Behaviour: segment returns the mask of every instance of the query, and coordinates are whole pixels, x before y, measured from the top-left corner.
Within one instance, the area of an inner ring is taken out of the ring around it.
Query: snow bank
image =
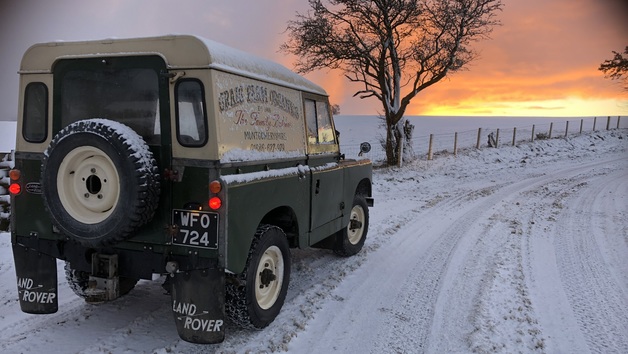
[[[7,153],[15,149],[16,139],[16,130],[17,122],[13,121],[0,121],[0,153]]]

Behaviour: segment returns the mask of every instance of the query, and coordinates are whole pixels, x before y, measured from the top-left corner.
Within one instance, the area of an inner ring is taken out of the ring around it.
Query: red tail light
[[[11,194],[16,195],[20,194],[21,190],[21,186],[17,183],[12,183],[9,187],[9,191]]]
[[[209,206],[212,210],[216,210],[220,208],[222,204],[222,202],[220,198],[218,197],[213,197],[209,199]]]

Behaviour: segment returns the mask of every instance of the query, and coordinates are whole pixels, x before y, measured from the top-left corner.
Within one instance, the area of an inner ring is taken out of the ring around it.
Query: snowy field
[[[569,137],[579,135],[581,131],[586,132],[605,130],[607,126],[611,128],[628,128],[628,117],[620,117],[614,116],[573,118],[561,117],[455,117],[409,116],[408,121],[414,125],[412,149],[416,156],[422,158],[428,156],[430,136],[432,134],[432,151],[434,156],[446,154],[453,154],[456,134],[457,134],[457,150],[475,148],[478,140],[478,130],[480,129],[480,144],[486,146],[488,134],[493,133],[496,139],[499,132],[499,146],[512,146],[513,138],[516,144],[530,142],[534,133],[535,140],[539,134],[554,137]],[[356,155],[359,151],[359,145],[363,135],[368,136],[366,140],[372,145],[373,151],[367,155],[371,160],[379,162],[385,160],[385,153],[380,142],[385,136],[385,132],[380,126],[384,121],[374,116],[341,116],[336,117],[336,128],[341,132],[340,141],[343,152],[350,156]],[[373,127],[371,131],[365,133],[363,126]]]
[[[60,267],[59,312],[51,315],[26,315],[19,311],[9,234],[0,234],[0,353],[264,353],[285,351],[301,353],[628,353],[628,138],[628,129],[590,132],[590,127],[585,134],[526,143],[494,149],[486,148],[484,135],[481,150],[464,149],[456,156],[444,153],[431,161],[421,158],[401,168],[377,169],[374,174],[375,207],[370,210],[370,229],[364,250],[352,258],[341,258],[325,250],[294,250],[290,289],[282,312],[269,327],[261,331],[241,330],[228,324],[226,342],[216,345],[194,345],[178,339],[170,306],[170,297],[163,294],[160,281],[141,281],[130,294],[110,303],[90,306],[71,293]],[[376,146],[378,131],[376,118],[356,124],[354,117],[339,117],[338,124],[343,144],[353,145],[365,140]],[[465,119],[466,128],[441,119],[435,127],[416,124],[419,131],[446,135],[490,125]]]

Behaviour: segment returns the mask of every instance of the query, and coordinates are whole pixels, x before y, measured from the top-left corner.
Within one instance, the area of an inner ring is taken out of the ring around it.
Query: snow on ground
[[[216,345],[195,345],[178,340],[168,297],[163,294],[159,281],[141,281],[129,295],[107,304],[87,305],[71,293],[59,266],[60,312],[50,315],[26,315],[19,311],[9,234],[0,234],[0,351],[4,353],[48,352],[81,353],[249,353],[286,351],[302,353],[628,353],[628,167],[628,129],[596,132],[493,149],[465,149],[456,157],[444,154],[432,161],[418,160],[399,168],[379,169],[374,172],[375,207],[370,210],[370,229],[364,250],[352,258],[341,258],[326,250],[293,250],[293,271],[285,306],[275,322],[263,331],[241,330],[228,323],[226,342]]]

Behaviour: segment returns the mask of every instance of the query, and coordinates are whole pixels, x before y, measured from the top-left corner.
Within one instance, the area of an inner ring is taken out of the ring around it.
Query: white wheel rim
[[[57,186],[59,198],[61,203],[68,214],[76,220],[86,224],[94,224],[106,220],[112,213],[119,200],[119,193],[120,179],[113,161],[100,149],[90,146],[76,147],[66,155],[60,165],[57,176]]]
[[[360,205],[356,205],[351,209],[350,219],[359,222],[361,226],[357,228],[351,229],[351,221],[347,227],[347,233],[349,242],[354,245],[358,244],[362,238],[364,230],[365,214],[363,209]]]
[[[255,294],[258,305],[263,309],[266,310],[273,306],[279,296],[282,287],[284,271],[284,263],[281,250],[276,246],[270,246],[263,254],[257,267],[255,285]],[[270,274],[274,275],[274,279],[269,282],[268,279],[264,279],[264,273],[267,277]]]

